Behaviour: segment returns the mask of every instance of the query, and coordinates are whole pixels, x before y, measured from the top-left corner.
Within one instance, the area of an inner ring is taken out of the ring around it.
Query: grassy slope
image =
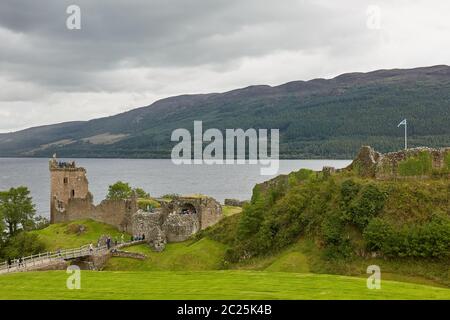
[[[142,253],[149,257],[145,260],[140,260],[125,258],[114,258],[110,259],[106,266],[105,270],[150,271],[160,271],[169,270],[174,271],[183,270],[187,271],[210,270],[220,269],[226,246],[215,241],[204,238],[196,242],[190,242],[174,243],[168,244],[163,252],[159,253],[153,251],[146,245],[133,246],[126,249],[128,251]]]
[[[323,257],[320,250],[313,241],[302,239],[299,242],[289,247],[277,254],[253,258],[245,262],[234,265],[230,268],[241,270],[255,270],[277,272],[313,273],[322,274],[343,274],[358,277],[367,278],[366,269],[369,265],[379,265],[382,271],[381,276],[382,280],[389,280],[414,283],[433,286],[449,287],[449,283],[444,280],[445,274],[449,272],[448,267],[440,262],[427,262],[408,259],[391,261],[382,259],[370,259],[358,258],[351,260],[342,261],[336,260],[330,260]]]
[[[82,271],[81,278],[81,290],[68,290],[66,287],[67,273],[59,271],[18,274],[13,274],[0,277],[0,299],[450,299],[450,289],[438,288],[414,284],[387,281],[383,281],[381,290],[367,290],[365,279],[340,276],[289,273],[242,271],[173,272],[98,272]]]
[[[100,237],[103,235],[109,235],[120,239],[122,233],[118,231],[115,227],[102,223],[96,222],[92,220],[81,220],[68,223],[53,224],[41,230],[33,231],[32,233],[38,234],[40,240],[44,242],[48,250],[54,250],[66,248],[76,248],[90,243],[91,242],[95,245]],[[85,226],[86,230],[79,235],[76,234],[73,227],[80,224]],[[128,235],[125,233],[125,239],[128,240]]]
[[[226,205],[222,207],[222,211],[224,216],[226,217],[242,212],[242,207],[230,206],[226,206]]]
[[[415,283],[433,286],[449,286],[446,282],[442,281],[442,274],[449,271],[440,263],[427,262],[426,264],[408,259],[392,261],[381,259],[356,259],[344,262],[332,261],[323,258],[320,251],[312,241],[302,239],[297,243],[276,254],[251,259],[243,263],[228,266],[228,269],[278,272],[334,274],[335,273],[367,278],[366,267],[373,264],[381,266],[383,280],[390,280]],[[203,238],[197,242],[191,241],[179,243],[168,244],[165,251],[159,253],[153,252],[146,244],[127,248],[126,250],[145,254],[149,258],[142,260],[115,257],[110,259],[105,268],[106,271],[191,271],[218,270],[223,269],[222,261],[227,247],[220,243],[207,238]]]

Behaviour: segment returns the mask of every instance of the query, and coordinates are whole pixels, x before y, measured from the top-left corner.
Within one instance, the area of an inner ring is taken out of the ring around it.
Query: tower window
[[[75,190],[71,190],[71,196],[72,198],[75,197]]]
[[[68,184],[68,179],[69,178],[65,177],[64,176],[63,181],[64,184]]]

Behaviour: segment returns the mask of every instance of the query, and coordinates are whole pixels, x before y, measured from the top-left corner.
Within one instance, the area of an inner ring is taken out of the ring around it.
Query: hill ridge
[[[447,64],[409,69],[387,69],[364,72],[345,73],[329,79],[317,78],[306,81],[293,81],[275,86],[265,85],[253,85],[220,93],[186,94],[161,99],[153,103],[111,116],[84,121],[73,121],[29,128],[15,132],[0,134],[0,156],[28,156],[47,157],[55,152],[65,157],[101,157],[164,158],[170,155],[171,148],[170,133],[177,128],[191,128],[194,120],[202,120],[209,127],[222,129],[229,128],[279,128],[281,133],[280,153],[283,158],[296,158],[300,157],[321,158],[325,157],[346,158],[353,157],[362,144],[372,144],[384,152],[397,149],[401,140],[395,122],[407,116],[411,119],[411,144],[437,147],[448,143],[450,139],[450,129],[445,122],[450,101],[450,68]],[[115,137],[111,142],[107,140],[108,135]],[[103,139],[88,139],[101,135]],[[72,141],[62,145],[58,141]],[[105,142],[95,144],[91,140]]]

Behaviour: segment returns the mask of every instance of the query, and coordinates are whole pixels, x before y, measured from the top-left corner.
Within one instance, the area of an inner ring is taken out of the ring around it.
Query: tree
[[[138,198],[146,199],[150,197],[150,196],[146,191],[141,188],[135,188],[134,191],[136,194]]]
[[[128,199],[132,196],[133,192],[133,190],[128,183],[122,182],[123,181],[119,181],[114,184],[109,186],[107,197],[107,199],[112,200],[121,200]]]
[[[19,232],[18,234],[8,239],[0,249],[0,256],[2,259],[11,258],[11,259],[21,257],[32,255],[41,252],[45,251],[45,244],[40,240],[36,234],[25,232]]]
[[[35,208],[30,195],[30,192],[27,187],[21,186],[17,188],[11,188],[7,191],[0,192],[0,214],[3,218],[3,222],[6,226],[9,237],[16,235],[21,229],[26,230],[32,229],[34,225]]]

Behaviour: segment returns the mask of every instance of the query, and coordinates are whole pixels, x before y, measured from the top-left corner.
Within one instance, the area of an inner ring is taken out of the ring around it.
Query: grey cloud
[[[315,1],[286,0],[282,1],[235,0],[133,1],[77,1],[57,0],[35,1],[7,0],[0,3],[0,27],[12,32],[11,38],[18,37],[22,41],[16,41],[0,50],[0,66],[12,79],[42,83],[46,86],[67,90],[92,89],[90,82],[95,72],[121,68],[124,64],[133,67],[165,67],[169,68],[192,66],[224,66],[243,57],[256,57],[282,50],[316,50],[337,45],[354,51],[358,45],[363,48],[372,44],[371,37],[364,28],[364,15],[357,17],[342,6],[330,5]],[[77,4],[81,7],[82,29],[76,31],[65,28],[66,9],[69,4]],[[351,36],[361,38],[362,42],[352,43]],[[364,13],[364,4],[356,3],[361,13]]]
[[[70,120],[84,120],[150,104],[156,99],[176,94],[221,91],[254,84],[278,84],[289,81],[334,76],[340,73],[398,67],[413,67],[437,64],[448,64],[449,46],[445,41],[450,31],[450,23],[447,16],[450,6],[447,0],[434,1],[432,6],[425,0],[406,2],[402,0],[169,0],[1,0],[0,6],[0,132],[31,126]],[[383,18],[383,29],[375,31],[366,27],[366,8],[373,4],[381,6]],[[75,31],[66,29],[66,9],[71,3],[81,7],[82,29]]]

